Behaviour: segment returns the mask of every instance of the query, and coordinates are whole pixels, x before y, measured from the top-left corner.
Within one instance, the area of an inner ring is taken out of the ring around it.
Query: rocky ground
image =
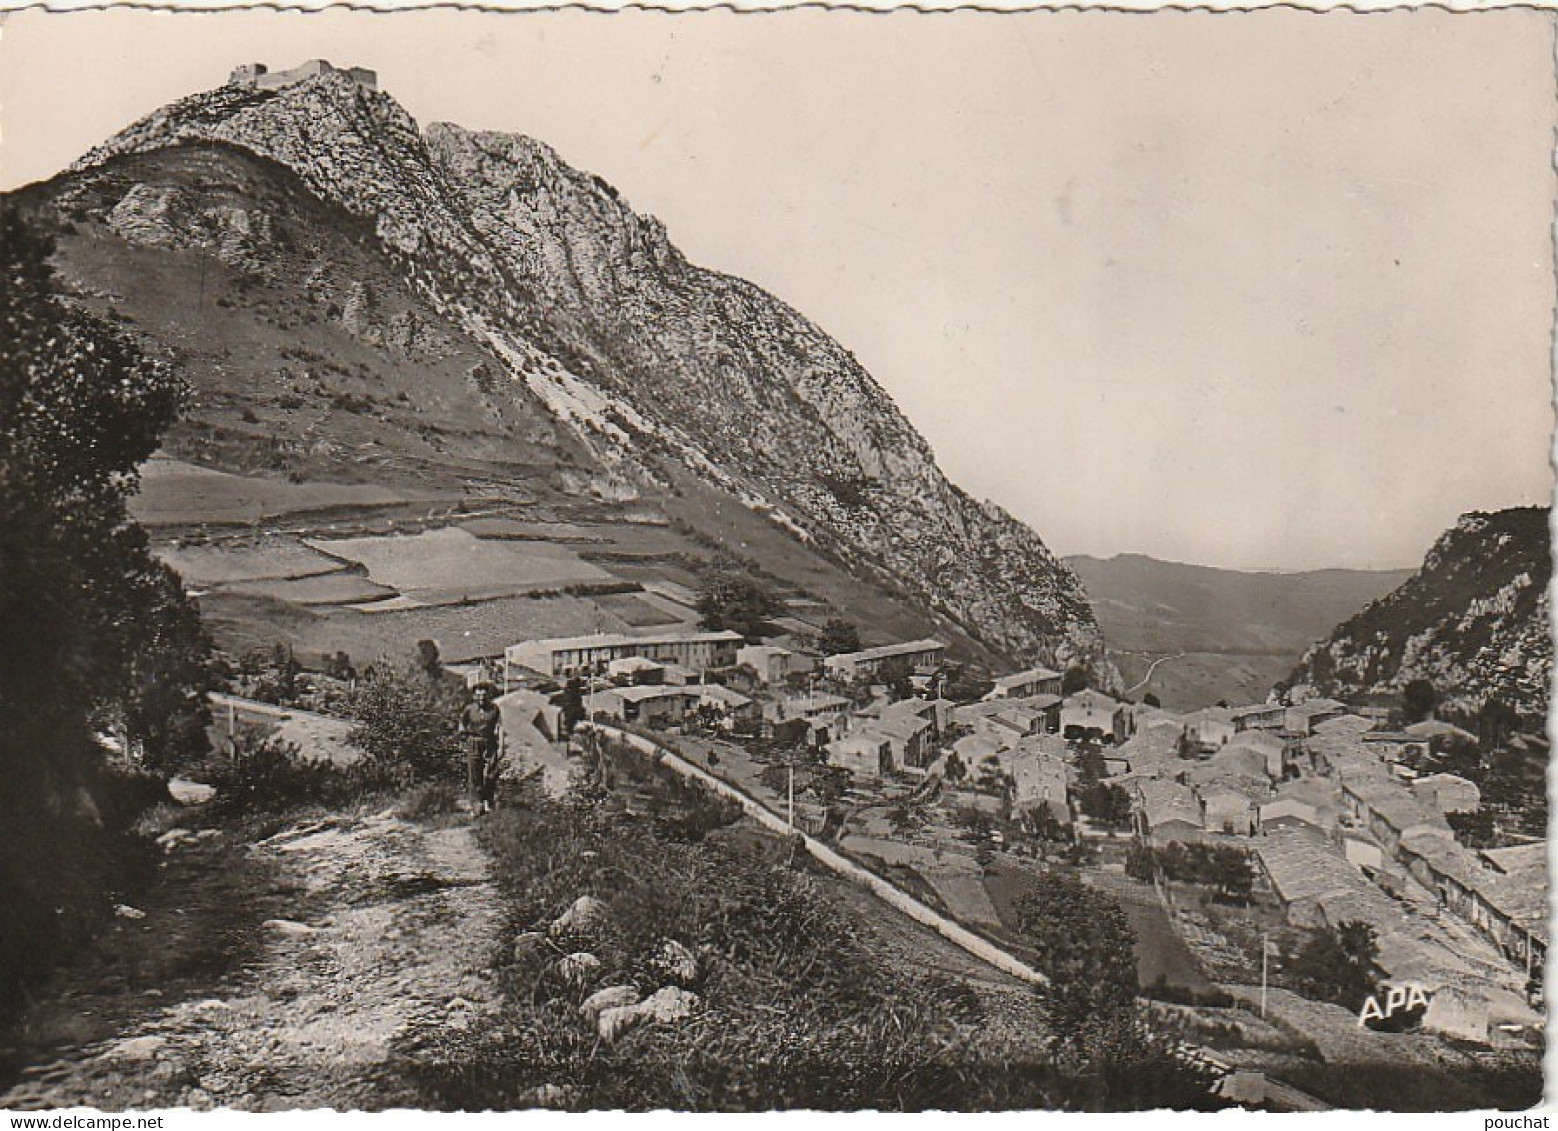
[[[172,1108],[261,1110],[419,1106],[396,1061],[452,1036],[476,1038],[497,1008],[498,994],[489,974],[500,925],[498,897],[468,822],[415,823],[386,810],[297,821],[249,845],[227,832],[173,833],[162,838],[167,854],[164,877],[140,907],[121,907],[119,921],[88,958],[61,975],[0,1049],[0,1066],[10,1063],[0,1107],[15,1109],[84,1105],[101,1109]]]

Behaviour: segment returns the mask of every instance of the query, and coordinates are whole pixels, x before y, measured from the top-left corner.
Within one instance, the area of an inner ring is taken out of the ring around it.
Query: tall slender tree
[[[86,905],[105,897],[82,879],[95,832],[87,797],[99,769],[92,731],[118,731],[152,768],[163,769],[204,752],[210,645],[176,575],[150,555],[147,537],[126,512],[139,463],[150,455],[180,406],[183,385],[165,368],[147,361],[129,337],[73,305],[62,293],[49,262],[53,244],[8,202],[0,203],[0,642],[0,907],[6,908],[6,929],[0,932],[0,1006],[37,962],[71,937]]]

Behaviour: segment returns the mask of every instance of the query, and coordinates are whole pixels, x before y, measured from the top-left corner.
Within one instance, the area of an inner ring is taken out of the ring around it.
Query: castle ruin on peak
[[[263,63],[250,63],[239,65],[231,73],[228,81],[229,85],[245,86],[263,89],[274,89],[286,86],[323,74],[342,74],[369,90],[377,90],[377,76],[375,71],[358,67],[337,68],[324,59],[313,59],[289,70],[272,72]]]

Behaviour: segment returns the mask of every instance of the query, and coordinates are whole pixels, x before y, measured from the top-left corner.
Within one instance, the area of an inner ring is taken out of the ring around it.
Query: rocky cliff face
[[[673,490],[678,475],[694,474],[853,570],[904,591],[1005,653],[1063,662],[1086,660],[1111,673],[1092,611],[1077,577],[1030,530],[997,507],[974,501],[945,479],[925,442],[851,354],[803,316],[757,287],[686,262],[654,218],[637,215],[604,180],[570,167],[538,140],[435,124],[423,130],[393,99],[336,73],[273,91],[228,86],[181,100],[136,123],[77,162],[77,172],[110,167],[129,156],[213,142],[236,147],[290,169],[316,197],[365,222],[408,284],[502,370],[480,374],[484,388],[508,388],[570,427],[620,494]],[[178,200],[134,186],[114,208],[114,224],[125,238],[178,242],[191,228]],[[269,235],[267,217],[206,210],[198,220],[223,259],[242,269]],[[368,293],[351,299],[356,317],[382,334]]]
[[[1548,508],[1516,508],[1493,513],[1467,513],[1433,545],[1420,570],[1402,585],[1338,627],[1329,638],[1309,648],[1290,681],[1326,695],[1395,692],[1413,679],[1429,679],[1447,706],[1472,713],[1490,696],[1496,696],[1529,717],[1546,716],[1552,660],[1548,587],[1551,574]]]

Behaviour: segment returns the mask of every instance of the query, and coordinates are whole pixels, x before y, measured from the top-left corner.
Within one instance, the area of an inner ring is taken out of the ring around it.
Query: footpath
[[[468,824],[431,828],[384,812],[341,815],[289,827],[253,845],[226,844],[220,836],[165,836],[170,870],[145,908],[121,908],[121,918],[96,947],[97,961],[64,973],[10,1039],[10,1059],[31,1063],[0,1096],[0,1108],[19,1110],[83,1105],[108,1110],[167,1108],[270,1110],[420,1106],[407,1066],[430,1041],[477,1029],[498,1007],[498,991],[489,974],[501,920],[497,893]]]

